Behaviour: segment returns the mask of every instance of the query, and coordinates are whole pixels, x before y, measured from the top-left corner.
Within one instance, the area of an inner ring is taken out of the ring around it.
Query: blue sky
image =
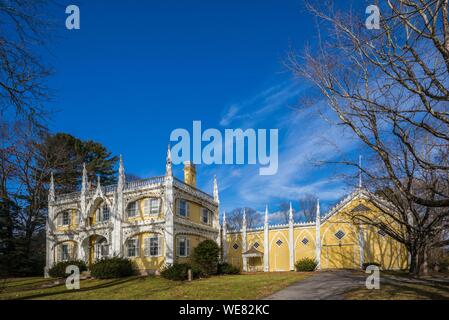
[[[49,45],[48,58],[55,71],[48,85],[54,90],[54,98],[50,105],[56,111],[49,125],[53,132],[63,131],[84,139],[90,139],[101,142],[116,154],[123,154],[126,172],[145,177],[164,174],[166,150],[171,131],[177,128],[192,129],[192,120],[201,120],[204,128],[278,128],[280,136],[279,171],[275,176],[258,176],[258,166],[198,166],[198,186],[211,193],[213,174],[218,176],[222,209],[229,210],[236,207],[249,206],[262,211],[267,203],[274,212],[281,201],[292,201],[297,208],[297,198],[306,193],[316,194],[326,203],[334,202],[349,190],[337,174],[346,168],[327,166],[316,167],[317,160],[333,160],[336,156],[336,148],[350,157],[357,157],[355,141],[339,128],[332,127],[316,114],[294,110],[299,96],[307,93],[308,85],[299,80],[295,80],[282,64],[290,47],[300,50],[306,43],[315,43],[313,19],[304,12],[300,1],[114,1],[58,1],[62,5],[53,14],[61,29],[60,36]],[[78,5],[81,12],[81,30],[64,30],[65,8],[69,3]],[[182,166],[175,168],[176,176],[182,178]]]

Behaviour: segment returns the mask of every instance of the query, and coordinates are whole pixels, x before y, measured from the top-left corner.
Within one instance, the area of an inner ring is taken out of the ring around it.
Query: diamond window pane
[[[253,247],[257,249],[260,245],[259,244],[257,241],[253,246]]]
[[[382,236],[383,237],[384,237],[386,236],[386,232],[384,230],[380,229],[378,232],[378,234]]]
[[[233,247],[236,251],[239,247],[238,244],[235,243],[233,246]]]
[[[345,236],[345,233],[341,230],[340,230],[335,233],[335,237],[340,240]]]
[[[309,240],[306,238],[305,237],[302,241],[303,244],[306,245],[308,244]]]
[[[276,244],[279,246],[280,246],[284,243],[280,240],[281,239],[277,240]]]

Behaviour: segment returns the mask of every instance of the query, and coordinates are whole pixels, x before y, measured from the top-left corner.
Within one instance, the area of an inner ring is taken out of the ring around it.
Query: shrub
[[[219,261],[219,257],[220,249],[216,242],[212,240],[205,240],[200,243],[197,246],[194,250],[193,255],[193,261],[202,271],[206,275],[211,275],[217,273],[217,268]]]
[[[195,278],[199,278],[202,274],[201,270],[197,267],[186,263],[175,263],[175,264],[167,266],[161,271],[161,276],[165,278],[170,280],[181,281],[188,280],[188,270],[191,269],[192,271],[192,276],[195,280]]]
[[[315,270],[317,266],[317,262],[313,259],[309,258],[304,258],[302,259],[297,261],[295,264],[296,271],[313,271]]]
[[[218,263],[217,274],[230,274],[234,275],[236,274],[240,274],[240,270],[239,268],[227,263],[220,263],[219,265]]]
[[[381,264],[380,266],[380,263],[374,262],[366,262],[362,264],[362,269],[365,270],[366,270],[367,267],[371,265],[372,265],[376,266],[380,268]]]
[[[91,267],[91,274],[94,278],[103,279],[116,278],[120,278],[130,276],[134,274],[133,264],[131,260],[125,258],[115,257],[110,258],[104,258],[95,262]]]
[[[59,262],[53,265],[49,270],[49,275],[52,277],[57,278],[61,278],[69,276],[66,273],[66,267],[70,265],[74,265],[78,266],[80,272],[86,271],[87,267],[85,262],[81,260],[73,260],[69,261],[65,261]]]

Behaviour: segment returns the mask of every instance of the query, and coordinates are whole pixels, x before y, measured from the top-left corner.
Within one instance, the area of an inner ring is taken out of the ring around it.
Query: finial
[[[219,196],[218,185],[216,175],[214,175],[214,188],[213,192],[214,200],[216,203],[219,203]]]
[[[120,155],[119,165],[118,178],[117,189],[119,190],[123,190],[125,185],[125,180],[126,180],[124,168],[123,159],[121,153]]]
[[[83,164],[82,179],[81,192],[84,193],[88,190],[89,190],[89,185],[86,166],[85,161]]]
[[[289,221],[293,221],[293,214],[292,203],[290,200],[289,215]]]
[[[264,220],[265,224],[268,224],[268,204],[266,205],[265,214],[265,222]]]
[[[246,229],[246,208],[244,208],[243,211],[243,216],[242,227]]]
[[[48,195],[49,201],[55,201],[55,192],[54,179],[53,172],[51,172],[50,184],[49,189],[49,197]]]
[[[317,199],[316,212],[316,221],[319,222],[320,222],[320,203],[319,199]]]

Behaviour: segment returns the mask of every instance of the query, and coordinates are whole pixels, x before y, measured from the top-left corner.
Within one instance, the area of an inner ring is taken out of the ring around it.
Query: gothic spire
[[[89,189],[88,182],[87,172],[86,168],[86,164],[84,162],[83,164],[82,181],[81,192],[85,194],[88,190]]]
[[[172,160],[171,156],[170,143],[168,146],[166,162],[166,176],[171,176],[173,175],[172,168]]]
[[[268,224],[268,205],[266,205],[265,216],[264,222],[267,226]]]
[[[117,186],[118,190],[122,190],[124,189],[125,179],[124,165],[123,162],[122,155],[120,155],[119,165],[118,178],[118,182]]]

